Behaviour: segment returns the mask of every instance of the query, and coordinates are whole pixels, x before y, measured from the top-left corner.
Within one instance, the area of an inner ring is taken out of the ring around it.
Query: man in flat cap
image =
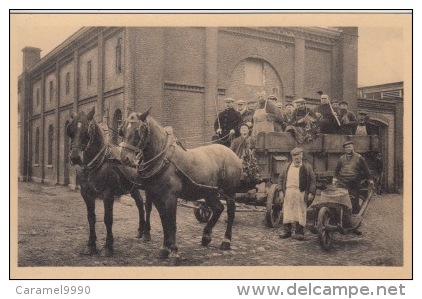
[[[278,101],[277,97],[274,95],[269,95],[266,100],[270,102],[269,106],[270,105],[272,105],[278,109],[266,109],[269,110],[273,110],[272,112],[268,112],[267,115],[268,120],[273,122],[274,130],[274,131],[279,132],[281,132],[283,127],[283,117],[282,110],[278,104],[281,104],[281,108],[282,107],[282,103]]]
[[[291,121],[292,125],[286,127],[285,131],[293,133],[293,137],[294,136],[298,143],[308,142],[312,140],[316,137],[316,133],[315,120],[316,116],[311,108],[306,107],[305,103],[306,103],[304,99],[300,98],[293,101],[295,107],[292,114],[292,119]]]
[[[339,119],[341,124],[340,131],[341,134],[346,135],[353,135],[355,131],[357,125],[357,121],[356,117],[354,113],[348,110],[348,103],[345,101],[341,101],[340,104],[340,108],[338,112]]]
[[[250,137],[250,128],[247,123],[241,123],[239,127],[240,136],[234,139],[232,142],[230,147],[236,154],[240,159],[243,159],[243,157],[247,148],[248,142],[247,142]]]
[[[364,158],[359,154],[354,151],[354,146],[352,141],[348,141],[343,144],[345,154],[340,157],[337,164],[335,171],[333,180],[333,184],[339,186],[337,187],[345,188],[348,190],[351,197],[352,205],[352,214],[358,214],[360,210],[359,197],[360,182],[366,179],[369,180],[370,185],[373,189],[374,183],[370,171],[366,162]],[[356,232],[359,234],[361,232]]]
[[[246,101],[242,100],[238,100],[236,103],[238,112],[241,114],[242,120],[243,123],[247,123],[250,129],[252,126],[253,111],[251,111],[247,108]]]
[[[307,207],[313,201],[316,190],[316,177],[311,165],[303,162],[303,152],[302,148],[294,148],[291,152],[292,160],[280,174],[278,181],[278,187],[280,191],[280,198],[283,202],[283,231],[280,235],[280,238],[286,238],[291,237],[298,240],[304,240],[304,229],[306,225],[306,213]]]
[[[317,119],[317,123],[319,127],[321,134],[339,134],[340,124],[336,113],[332,107],[328,95],[322,93],[321,98],[321,104],[313,109]]]
[[[293,114],[294,108],[293,104],[289,102],[290,103],[286,103],[284,109],[285,113],[283,115],[283,131],[286,131],[288,127],[293,125]]]
[[[257,101],[253,99],[249,100],[248,99],[247,104],[248,110],[252,112],[252,114],[255,110]]]
[[[338,112],[340,108],[340,102],[337,100],[332,100],[331,102],[333,110],[338,114]]]
[[[224,145],[230,148],[231,141],[235,138],[239,136],[238,127],[242,122],[242,118],[239,112],[233,108],[234,102],[235,101],[231,98],[224,99],[225,107],[223,111],[219,113],[217,118],[214,123],[214,129],[217,134],[218,138],[216,142]]]
[[[366,113],[364,112],[359,112],[358,115],[358,121],[355,132],[355,135],[368,135],[367,127],[366,123],[368,118]]]

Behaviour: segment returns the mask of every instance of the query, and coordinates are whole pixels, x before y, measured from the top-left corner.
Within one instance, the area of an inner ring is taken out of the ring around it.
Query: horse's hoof
[[[170,253],[168,249],[165,249],[164,248],[160,249],[160,250],[157,257],[160,259],[167,259],[169,255],[169,253]]]
[[[230,242],[224,241],[223,241],[220,247],[220,250],[230,250],[230,244],[231,246]]]
[[[207,246],[211,241],[211,237],[207,236],[203,236],[202,239],[202,246]]]
[[[179,256],[173,256],[169,258],[169,264],[172,266],[179,266],[181,264],[181,260]]]
[[[113,249],[108,247],[105,247],[104,255],[105,257],[109,257],[113,256]]]
[[[89,255],[94,255],[98,254],[98,251],[95,245],[92,246],[88,245],[82,253],[82,255],[86,255],[91,256]]]
[[[145,233],[143,237],[142,238],[144,242],[148,242],[151,241],[151,235],[146,233]]]

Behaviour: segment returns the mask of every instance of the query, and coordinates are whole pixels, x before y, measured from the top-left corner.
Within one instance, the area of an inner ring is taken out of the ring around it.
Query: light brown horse
[[[111,256],[113,253],[113,235],[112,230],[114,197],[129,193],[134,199],[139,212],[139,219],[138,238],[142,238],[146,241],[150,240],[150,215],[152,206],[151,202],[146,201],[146,221],[143,200],[138,190],[142,185],[136,181],[137,175],[136,169],[125,166],[120,162],[118,154],[113,153],[113,148],[107,141],[103,130],[94,119],[95,107],[90,111],[87,115],[82,111],[77,114],[71,114],[71,122],[66,128],[66,133],[71,139],[70,163],[76,166],[77,181],[80,186],[82,196],[86,204],[89,227],[89,239],[85,254],[91,255],[97,253],[96,242],[97,239],[95,227],[96,220],[95,209],[95,199],[98,197],[103,199],[104,205],[104,221],[107,232],[105,248],[105,256]]]
[[[123,137],[121,160],[125,163],[131,164],[136,155],[141,151],[143,159],[138,166],[138,174],[145,186],[146,200],[152,200],[158,211],[161,219],[164,235],[163,245],[159,252],[158,258],[170,258],[170,263],[174,265],[178,264],[180,260],[176,240],[176,219],[177,199],[195,200],[204,198],[212,211],[212,216],[203,229],[202,245],[207,246],[211,241],[212,230],[224,209],[220,199],[227,199],[227,213],[228,217],[225,238],[220,247],[221,250],[229,250],[231,242],[233,221],[235,216],[235,207],[234,196],[240,184],[242,166],[241,161],[232,150],[222,145],[216,144],[186,150],[177,144],[170,127],[163,128],[153,117],[149,116],[149,110],[142,114],[136,113],[131,113],[121,126],[121,133]]]

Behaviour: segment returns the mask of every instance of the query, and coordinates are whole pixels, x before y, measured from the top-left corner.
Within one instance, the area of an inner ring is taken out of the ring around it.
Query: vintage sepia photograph
[[[159,279],[164,277],[173,279],[410,279],[412,272],[412,12],[293,12],[207,14],[99,13],[40,13],[32,11],[12,11],[10,15],[11,82],[10,91],[12,156],[11,163],[10,278],[15,279]]]

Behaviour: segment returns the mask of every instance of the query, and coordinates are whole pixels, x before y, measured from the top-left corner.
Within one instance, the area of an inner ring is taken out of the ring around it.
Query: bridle
[[[139,125],[137,129],[140,140],[135,146],[123,142],[120,146],[129,150],[133,151],[136,155],[135,159],[139,159],[137,160],[140,161],[137,165],[137,170],[140,178],[145,179],[151,178],[161,171],[170,161],[172,155],[174,151],[175,145],[175,140],[173,134],[165,129],[166,139],[162,149],[159,153],[147,161],[142,160],[137,158],[144,153],[143,152],[146,148],[150,142],[150,129],[149,125],[147,121],[139,122]],[[137,123],[137,120],[130,120],[127,122],[133,123]],[[140,132],[145,132],[141,136]]]

